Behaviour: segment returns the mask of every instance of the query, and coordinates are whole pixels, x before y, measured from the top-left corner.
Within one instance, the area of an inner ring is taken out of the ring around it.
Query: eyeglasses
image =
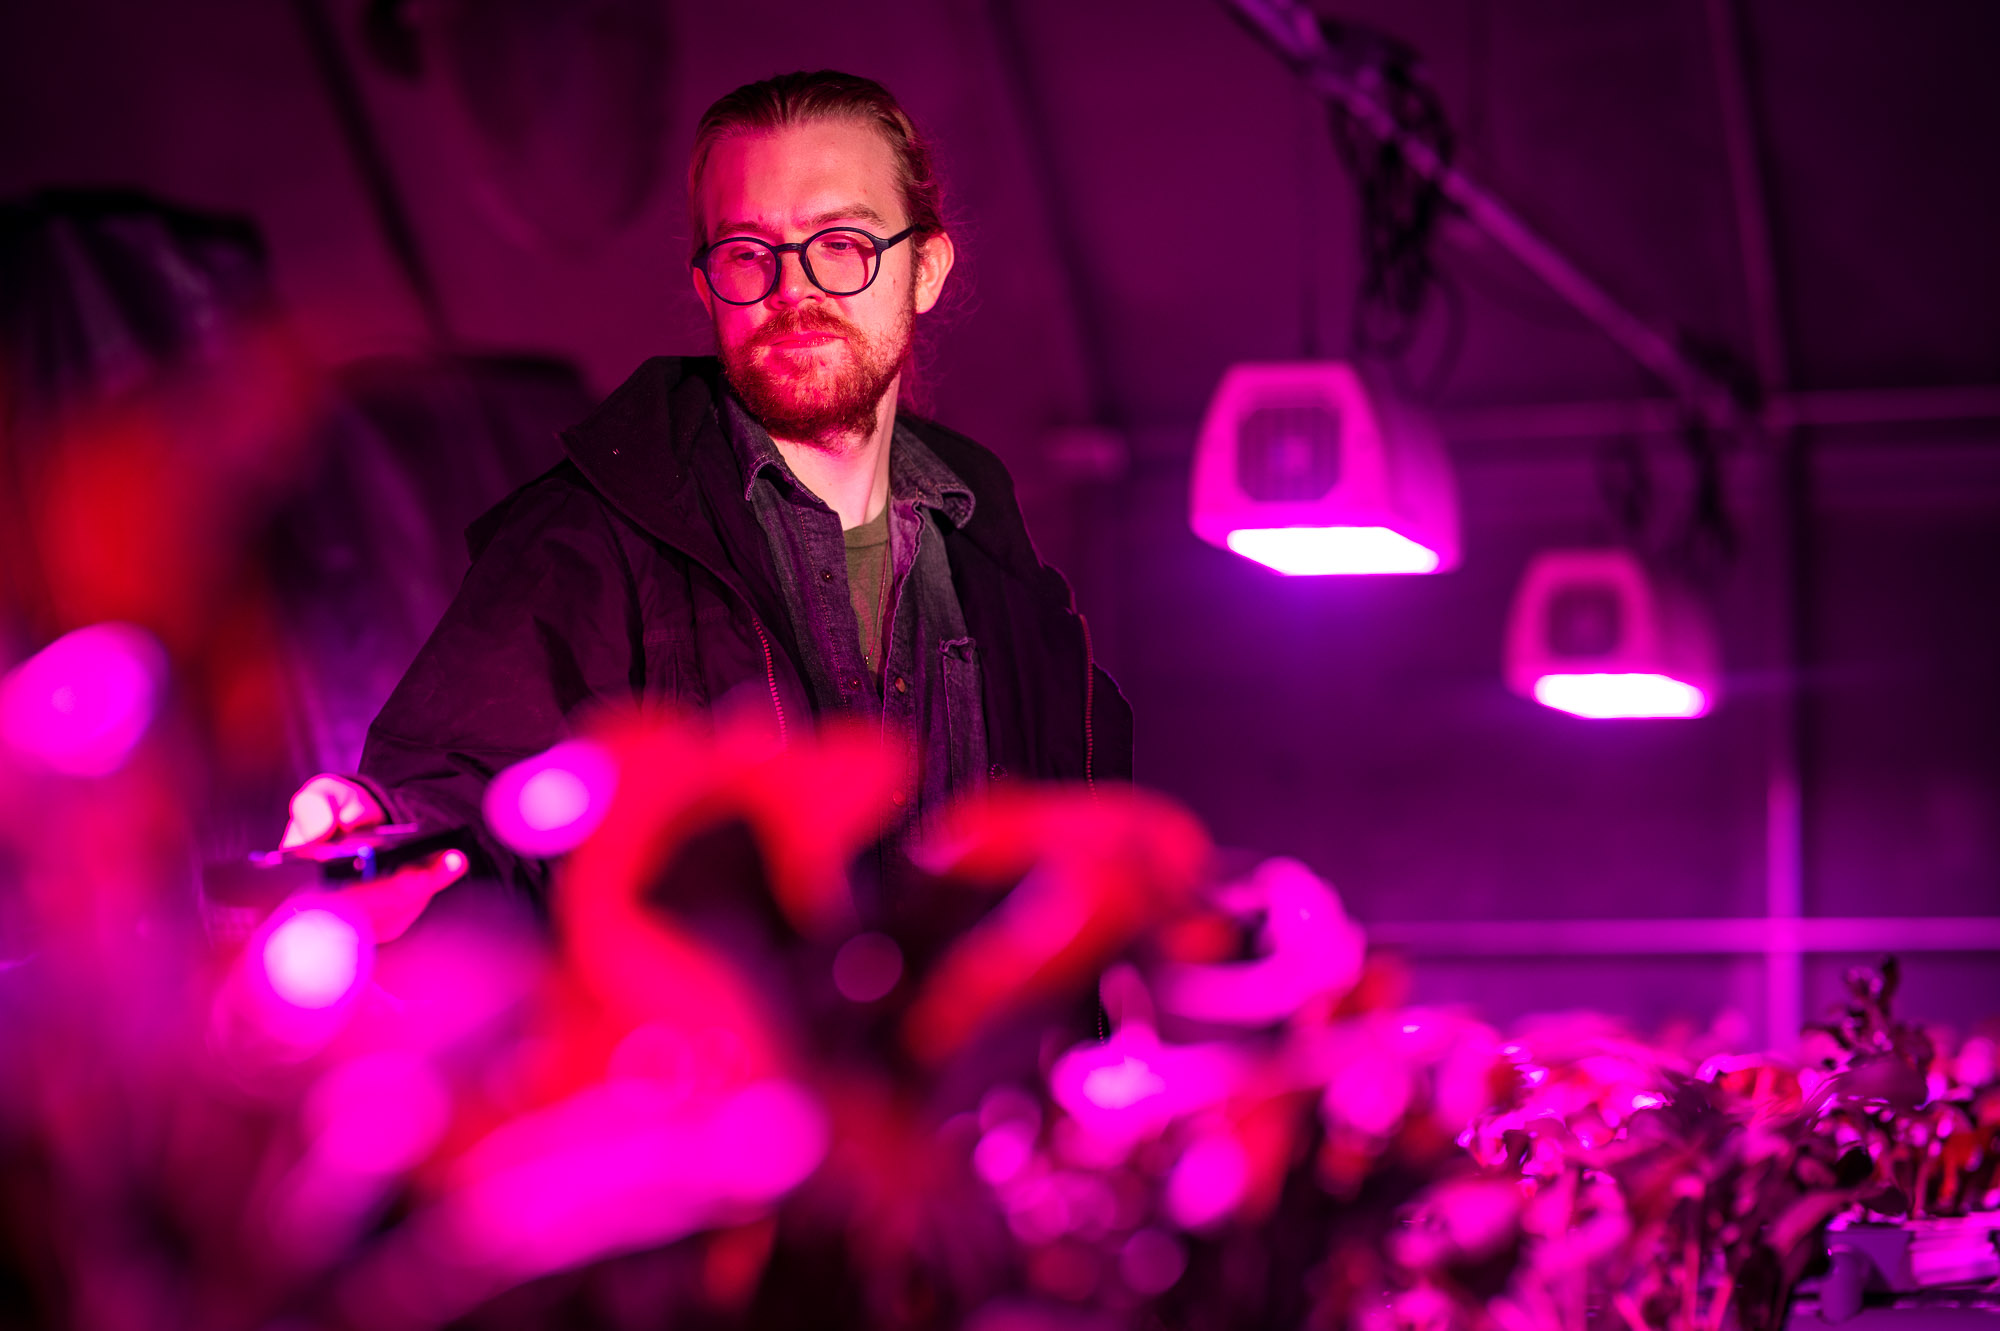
[[[881,255],[916,232],[914,225],[885,240],[853,227],[832,227],[816,233],[803,241],[776,245],[747,236],[726,237],[704,248],[692,259],[693,266],[702,272],[715,298],[733,305],[752,305],[767,299],[780,284],[783,253],[798,253],[801,270],[813,285],[829,295],[840,297],[856,295],[870,286],[879,272]]]

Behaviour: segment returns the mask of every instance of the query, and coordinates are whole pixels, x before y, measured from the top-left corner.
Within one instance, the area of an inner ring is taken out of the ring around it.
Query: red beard
[[[721,350],[725,374],[749,411],[774,436],[797,442],[832,442],[840,435],[868,435],[875,427],[877,406],[909,359],[915,309],[906,309],[894,328],[882,339],[871,339],[828,307],[815,303],[778,311],[746,341]],[[826,332],[846,338],[846,354],[827,363],[770,349],[775,340],[802,332]]]

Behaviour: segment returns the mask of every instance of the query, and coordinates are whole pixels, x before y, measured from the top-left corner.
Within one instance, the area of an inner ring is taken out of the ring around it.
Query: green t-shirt
[[[889,508],[886,503],[879,515],[865,524],[844,531],[847,580],[864,659],[870,670],[880,675],[884,628],[892,579],[889,522]]]

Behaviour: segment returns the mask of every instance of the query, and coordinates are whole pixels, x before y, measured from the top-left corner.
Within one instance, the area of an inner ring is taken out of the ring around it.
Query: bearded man
[[[927,143],[887,90],[865,78],[825,72],[780,76],[726,94],[701,119],[688,172],[695,290],[712,322],[720,358],[654,358],[564,437],[568,460],[499,505],[468,533],[476,555],[461,592],[370,730],[359,779],[316,777],[294,797],[288,847],[394,820],[433,830],[480,827],[480,795],[494,772],[558,743],[595,704],[626,700],[765,710],[782,734],[829,713],[860,713],[909,738],[913,755],[895,799],[907,823],[994,779],[1130,779],[1131,713],[1110,678],[1092,662],[1087,630],[1062,577],[1036,557],[1003,464],[970,439],[896,408],[918,318],[938,304],[956,257]],[[538,896],[546,870],[487,843],[497,871]]]

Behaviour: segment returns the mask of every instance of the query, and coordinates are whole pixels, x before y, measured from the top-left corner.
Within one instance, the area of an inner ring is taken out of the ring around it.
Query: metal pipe
[[[1557,956],[1767,955],[1776,944],[1807,954],[1871,954],[1913,952],[2000,953],[2000,917],[1811,917],[1783,920],[1752,916],[1703,918],[1395,921],[1363,922],[1369,942],[1429,955],[1550,957]]]
[[[1775,1048],[1795,1041],[1804,1021],[1804,973],[1800,939],[1805,909],[1805,840],[1808,716],[1802,685],[1814,589],[1811,576],[1810,465],[1801,431],[1793,422],[1776,426],[1767,418],[1760,420],[1768,445],[1763,451],[1769,470],[1771,548],[1767,598],[1774,612],[1764,617],[1768,666],[1785,686],[1772,700],[1767,739],[1765,897],[1770,926],[1765,937],[1767,1041]],[[1788,368],[1768,208],[1737,7],[1733,0],[1706,0],[1711,56],[1717,85],[1760,398],[1767,401],[1788,387]]]
[[[1685,427],[1684,407],[1669,398],[1638,398],[1435,411],[1431,417],[1447,441],[1463,444],[1495,443],[1542,439],[1590,439],[1629,434],[1676,434]],[[1766,432],[1813,426],[1847,426],[1966,420],[2000,420],[2000,384],[1910,389],[1821,390],[1770,394],[1760,415]]]

